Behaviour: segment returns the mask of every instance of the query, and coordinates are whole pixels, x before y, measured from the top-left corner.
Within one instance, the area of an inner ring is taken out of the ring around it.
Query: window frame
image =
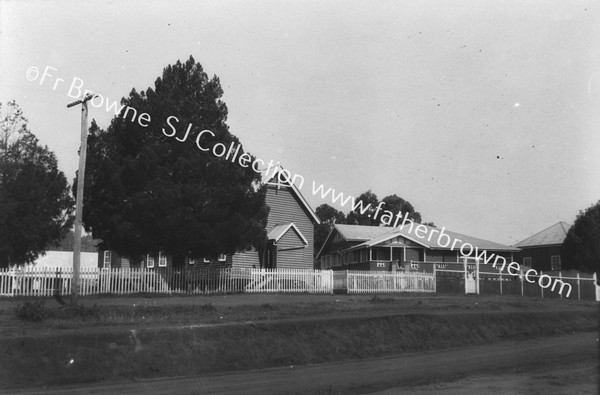
[[[526,256],[528,257],[523,257],[523,266],[532,267],[532,257]]]
[[[112,260],[112,255],[110,250],[105,250],[103,254],[103,268],[111,268]]]
[[[149,268],[153,268],[155,267],[155,263],[154,256],[147,254],[146,259],[146,267]]]
[[[159,251],[158,260],[158,267],[167,267],[167,257],[160,252]]]
[[[550,267],[551,271],[560,271],[561,269],[562,262],[561,261],[561,256],[559,255],[552,255],[551,258]],[[555,258],[558,258],[556,263],[558,264],[558,268],[556,270],[554,266],[555,264]]]

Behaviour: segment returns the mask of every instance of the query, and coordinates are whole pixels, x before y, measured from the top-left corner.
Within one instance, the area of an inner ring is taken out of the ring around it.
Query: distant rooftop
[[[359,236],[364,237],[371,233],[372,237],[364,240],[365,242],[351,248],[353,249],[361,247],[371,247],[382,243],[397,236],[405,237],[425,247],[435,250],[450,250],[455,239],[459,240],[454,248],[459,248],[464,243],[468,243],[481,250],[485,250],[515,252],[519,251],[517,248],[467,235],[450,231],[444,228],[444,232],[449,238],[445,244],[450,243],[450,245],[443,245],[438,242],[438,238],[440,229],[425,225],[415,223],[412,232],[407,224],[403,229],[397,228],[392,228],[368,226],[346,225],[336,225],[343,235],[352,234],[356,238],[353,240],[359,240]],[[417,236],[414,227],[421,225],[427,229],[421,236]],[[368,228],[375,229],[369,232]],[[433,231],[432,238],[429,234]]]
[[[527,247],[558,245],[562,244],[571,225],[561,221],[515,244],[515,246],[520,248]]]
[[[448,246],[438,243],[438,237],[440,229],[424,225],[426,232],[419,238],[415,233],[415,227],[422,224],[415,223],[412,232],[409,231],[410,227],[407,224],[401,231],[400,228],[371,226],[349,225],[335,224],[336,227],[340,233],[346,240],[355,241],[364,241],[362,244],[352,247],[352,249],[365,246],[370,247],[384,242],[398,236],[402,236],[414,241],[428,248],[438,250],[444,250],[451,249],[451,245]],[[464,243],[468,243],[480,249],[511,252],[518,252],[518,248],[450,231],[444,228],[444,232],[450,239],[450,244],[456,239],[460,240],[455,248],[459,248]],[[433,237],[428,235],[434,230]]]

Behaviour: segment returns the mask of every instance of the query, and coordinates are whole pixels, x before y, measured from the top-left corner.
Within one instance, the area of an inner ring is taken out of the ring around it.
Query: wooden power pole
[[[77,178],[76,213],[74,236],[73,259],[73,275],[71,287],[71,304],[76,305],[80,287],[80,268],[81,246],[82,220],[82,216],[85,170],[87,147],[87,128],[88,106],[87,102],[96,96],[92,94],[87,94],[84,98],[68,104],[67,109],[78,104],[82,104],[81,115],[81,145],[79,151],[79,162]]]

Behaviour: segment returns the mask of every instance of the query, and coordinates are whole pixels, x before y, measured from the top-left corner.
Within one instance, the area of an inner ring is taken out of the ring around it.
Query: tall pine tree
[[[246,168],[198,149],[195,142],[198,134],[204,130],[211,130],[215,136],[207,139],[203,146],[239,144],[238,138],[230,133],[226,123],[227,107],[221,99],[223,93],[218,77],[209,78],[200,65],[191,57],[184,63],[178,62],[165,68],[151,89],[137,93],[135,89],[120,103],[126,106],[105,132],[93,122],[90,131],[86,174],[83,218],[86,229],[92,232],[94,238],[102,239],[101,248],[108,248],[133,258],[160,251],[178,257],[187,255],[195,258],[215,256],[222,253],[232,253],[252,247],[260,248],[266,237],[265,229],[268,212],[260,176],[250,167]],[[151,120],[138,121],[142,113],[148,113]],[[190,135],[183,141],[187,129],[191,123]]]

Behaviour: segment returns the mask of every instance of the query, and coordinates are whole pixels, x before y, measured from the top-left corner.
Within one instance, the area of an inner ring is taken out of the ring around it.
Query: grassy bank
[[[584,311],[597,311],[598,303],[588,301],[567,301],[509,296],[424,295],[420,294],[388,295],[373,296],[369,295],[297,295],[256,294],[250,295],[163,297],[146,297],[142,295],[122,297],[82,297],[80,306],[58,305],[54,299],[0,299],[0,338],[10,336],[29,336],[88,328],[144,328],[169,325],[206,324],[278,320],[284,318],[306,318],[352,316],[361,316],[367,313],[395,314],[405,312],[466,311],[524,312],[531,311],[546,312],[570,310]],[[20,319],[15,310],[19,311],[20,315],[29,319]]]
[[[114,328],[110,331],[86,330],[53,333],[47,336],[29,336],[3,337],[0,342],[0,382],[3,388],[13,388],[122,380],[167,376],[198,375],[211,372],[303,364],[365,358],[489,343],[509,339],[516,340],[598,329],[596,309],[587,311],[534,312],[472,311],[442,311],[427,313],[407,313],[385,314],[370,317],[342,316],[336,318],[296,319],[289,321],[264,321],[213,326],[176,326],[157,328]],[[374,300],[371,305],[385,305],[393,302]],[[208,308],[207,315],[219,312]],[[267,306],[258,306],[267,311]]]

